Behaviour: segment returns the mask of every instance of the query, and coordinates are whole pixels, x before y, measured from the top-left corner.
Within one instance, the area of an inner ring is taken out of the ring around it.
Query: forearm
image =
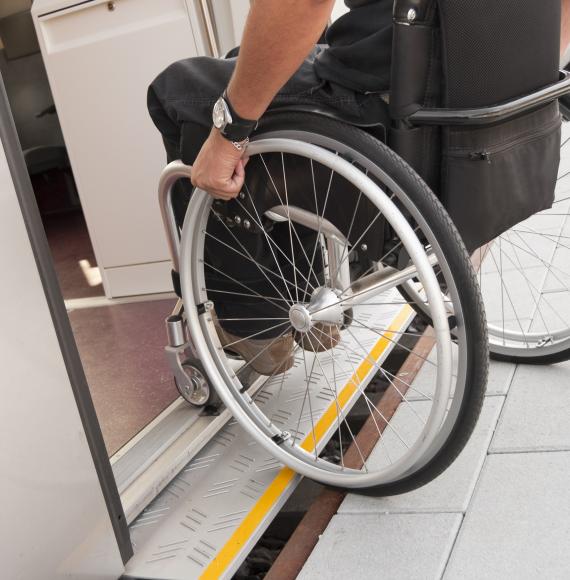
[[[279,90],[295,72],[309,53],[322,33],[331,15],[334,0],[254,0],[246,25],[235,72],[229,84],[228,93],[231,104],[241,117],[249,119],[258,119],[265,111]]]

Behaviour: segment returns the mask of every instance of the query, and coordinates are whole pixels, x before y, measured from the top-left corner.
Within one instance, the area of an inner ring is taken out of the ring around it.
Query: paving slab
[[[462,519],[460,514],[405,514],[380,516],[369,514],[353,515],[343,514],[334,517],[299,575],[297,580],[329,580],[333,579],[386,580],[440,580]]]
[[[443,580],[502,580],[506,579],[527,580],[545,579],[552,580],[567,580],[570,576],[570,488],[567,483],[570,470],[570,453],[566,452],[507,454],[489,456],[454,548]]]
[[[430,512],[465,512],[479,476],[505,397],[487,397],[478,424],[468,444],[453,465],[435,480],[422,488],[402,495],[382,498],[373,498],[352,494],[348,495],[339,509],[339,513],[407,513]],[[371,465],[382,450],[378,447],[370,458]],[[398,429],[405,435],[405,424]],[[417,401],[416,406],[427,404]]]
[[[489,368],[489,375],[486,394],[488,396],[503,396],[507,394],[516,368],[515,364],[503,362],[491,361]],[[434,390],[436,371],[435,363],[437,359],[435,352],[433,350],[428,357],[429,363],[424,363],[412,385],[418,390],[410,389],[407,395],[408,400],[425,400],[429,397],[433,396]],[[453,350],[454,364],[456,364],[457,356],[457,348],[453,344]],[[405,375],[397,375],[400,377],[405,381]]]
[[[516,368],[516,364],[494,361],[490,361],[489,374],[486,396],[502,396],[508,393]]]
[[[517,368],[505,406],[490,448],[491,453],[518,452],[540,450],[570,450],[570,362],[543,367],[539,366],[521,366]]]

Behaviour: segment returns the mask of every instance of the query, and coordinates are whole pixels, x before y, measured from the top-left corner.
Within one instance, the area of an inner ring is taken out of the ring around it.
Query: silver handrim
[[[331,181],[333,174],[341,176],[352,184],[375,205],[397,233],[401,244],[412,258],[417,277],[425,290],[434,322],[435,361],[428,361],[436,372],[432,382],[433,392],[421,391],[423,400],[431,407],[412,445],[407,445],[396,460],[377,467],[365,463],[363,472],[317,457],[320,450],[317,441],[310,453],[302,445],[302,439],[295,434],[284,442],[276,443],[274,439],[282,436],[285,430],[263,412],[256,399],[242,393],[244,385],[232,370],[221,346],[209,311],[201,313],[187,305],[200,305],[209,301],[214,290],[207,287],[204,269],[212,266],[203,260],[207,221],[211,213],[211,198],[203,192],[195,192],[188,210],[181,242],[181,281],[193,343],[209,377],[224,403],[254,439],[273,456],[298,472],[325,483],[350,487],[367,487],[394,481],[424,464],[434,454],[451,427],[452,418],[464,381],[455,382],[463,372],[461,363],[454,359],[445,302],[429,257],[414,231],[386,193],[361,170],[333,153],[306,143],[289,139],[264,139],[251,145],[249,151],[250,158],[273,153],[298,155],[331,170]],[[339,356],[334,347],[320,354],[308,353],[297,345],[298,356],[306,364],[323,365],[332,359],[333,368]],[[360,331],[386,335],[386,329],[368,328],[364,325],[346,330],[351,336],[351,346],[344,345],[346,360],[354,355],[354,345],[360,342],[353,335]],[[339,433],[344,419],[343,408],[338,405],[337,382],[329,389],[335,393],[336,417]],[[405,197],[396,185],[376,167],[376,174],[391,191]],[[281,293],[279,298],[291,306],[300,306],[292,297]],[[442,268],[447,266],[438,247],[433,250]],[[365,399],[364,385],[355,385],[358,397]],[[417,395],[420,391],[414,384],[409,392]],[[363,347],[363,361],[368,360],[370,356]],[[314,439],[316,430],[313,424],[309,429]],[[304,408],[300,407],[297,430]],[[358,313],[355,317],[357,325],[361,323]],[[291,256],[294,262],[295,253],[291,245]],[[365,306],[372,306],[370,296]],[[307,392],[311,379],[310,374],[307,381]],[[238,252],[245,256],[243,246]],[[385,430],[392,428],[388,421]],[[292,272],[298,271],[294,263]],[[284,321],[285,328],[290,321]],[[269,377],[267,383],[276,377]]]
[[[474,259],[480,265],[478,276],[489,322],[488,326],[491,352],[520,358],[547,357],[570,349],[570,128],[570,123],[564,122],[561,149],[561,161],[554,202],[552,208],[539,213],[510,229],[491,243],[475,252]]]

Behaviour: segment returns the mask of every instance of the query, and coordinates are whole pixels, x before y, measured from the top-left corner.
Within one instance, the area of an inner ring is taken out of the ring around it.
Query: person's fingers
[[[222,197],[231,197],[234,193],[233,188],[228,185],[230,184],[225,183],[223,184],[217,184],[217,186],[212,186],[204,189],[210,193]]]
[[[204,190],[217,199],[230,199],[236,197],[241,190],[241,187],[243,183],[244,173],[240,178],[236,173],[235,176],[229,179],[222,181],[213,182],[210,180],[202,179],[198,176],[191,180],[194,187]]]
[[[228,190],[234,197],[238,195],[242,188],[245,180],[245,172],[242,165],[241,167],[241,171],[237,171],[232,178],[232,187]]]
[[[237,164],[235,170],[235,175],[241,178],[245,176],[245,165],[242,159],[240,159]]]
[[[236,197],[232,194],[228,194],[227,192],[223,191],[210,191],[212,190],[208,191],[209,194],[216,199],[225,200],[223,201],[228,201],[234,197]]]
[[[236,158],[234,149],[227,150],[227,142],[217,139],[217,133],[212,133],[202,148],[195,161],[191,177],[193,186],[208,192],[214,199],[229,200],[236,197],[242,189],[245,178],[245,167],[248,159]]]

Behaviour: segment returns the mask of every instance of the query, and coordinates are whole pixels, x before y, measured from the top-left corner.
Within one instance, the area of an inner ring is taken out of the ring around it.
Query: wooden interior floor
[[[113,454],[151,421],[178,396],[163,351],[165,341],[164,320],[173,308],[174,300],[169,299],[68,310],[69,316],[109,455]],[[43,217],[44,223],[64,299],[99,297],[104,295],[102,284],[97,284],[96,262],[84,218],[80,211]]]

